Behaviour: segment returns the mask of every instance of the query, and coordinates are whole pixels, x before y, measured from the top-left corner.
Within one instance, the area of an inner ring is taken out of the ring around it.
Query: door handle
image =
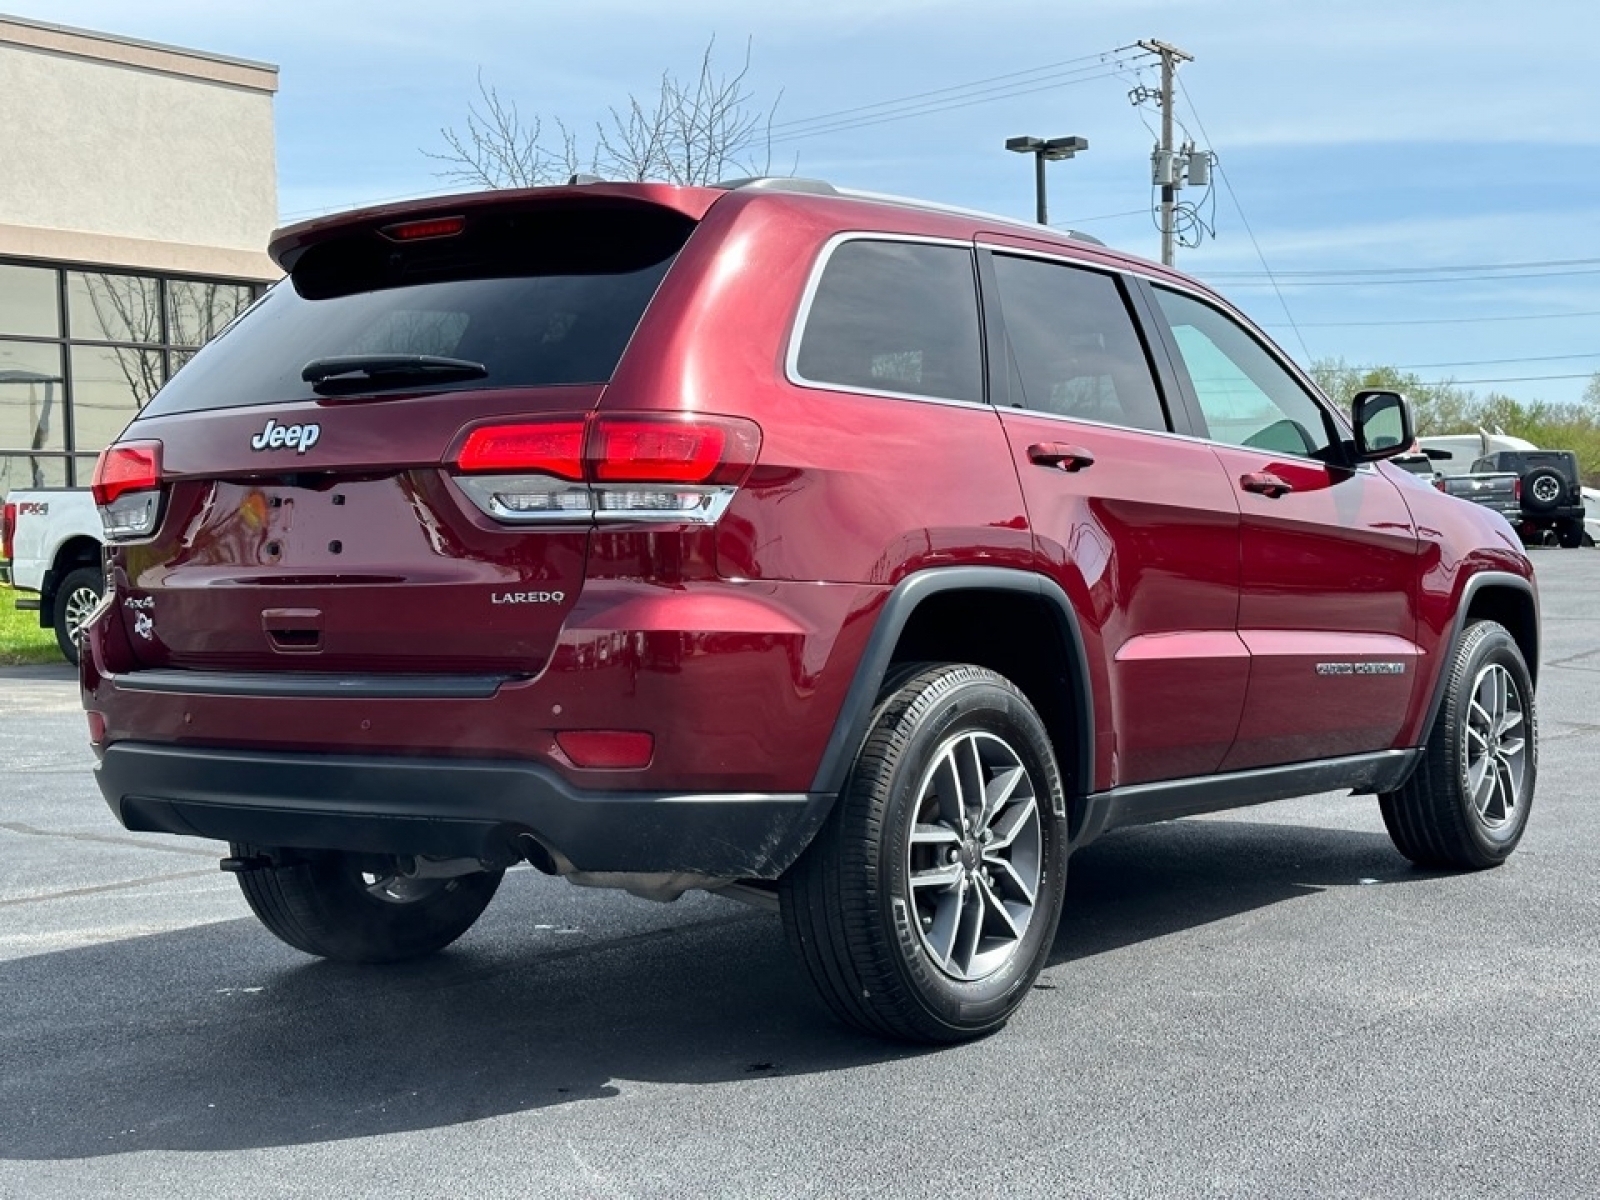
[[[1061,443],[1039,443],[1028,446],[1029,461],[1037,465],[1055,468],[1068,473],[1076,472],[1094,464],[1095,458],[1091,452],[1080,446]]]
[[[1294,491],[1292,484],[1277,475],[1265,472],[1243,474],[1240,478],[1240,485],[1245,491],[1262,495],[1270,499],[1275,499]]]

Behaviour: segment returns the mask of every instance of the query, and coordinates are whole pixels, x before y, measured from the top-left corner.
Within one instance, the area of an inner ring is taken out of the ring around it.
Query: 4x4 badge
[[[313,423],[282,426],[270,418],[264,429],[249,442],[253,451],[283,448],[292,448],[302,455],[320,439],[320,425]]]

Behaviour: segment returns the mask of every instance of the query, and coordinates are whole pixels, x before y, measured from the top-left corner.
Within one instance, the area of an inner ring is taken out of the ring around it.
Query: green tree
[[[1342,359],[1321,359],[1311,363],[1310,374],[1326,395],[1337,403],[1344,404],[1358,391],[1366,389],[1395,390],[1406,395],[1412,404],[1418,435],[1445,434],[1475,428],[1477,400],[1473,394],[1447,382],[1429,384],[1414,373],[1405,372],[1391,366],[1351,366]]]
[[[1428,383],[1416,375],[1390,366],[1351,366],[1340,358],[1313,361],[1309,372],[1327,396],[1343,404],[1359,389],[1378,388],[1403,392],[1411,401],[1418,434],[1423,436],[1491,430],[1526,439],[1539,447],[1571,450],[1577,455],[1584,480],[1588,486],[1600,486],[1600,372],[1590,381],[1580,403],[1557,404],[1539,400],[1523,400],[1495,391],[1483,396],[1449,382]]]

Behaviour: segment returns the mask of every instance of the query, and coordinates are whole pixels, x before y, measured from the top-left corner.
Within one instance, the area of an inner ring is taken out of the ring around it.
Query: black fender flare
[[[1482,590],[1492,587],[1518,591],[1526,597],[1533,615],[1534,654],[1528,664],[1530,675],[1536,684],[1539,670],[1538,653],[1542,641],[1537,597],[1533,584],[1525,577],[1505,571],[1479,571],[1466,580],[1457,603],[1449,636],[1441,639],[1441,653],[1438,657],[1440,665],[1433,686],[1433,691],[1425,719],[1420,729],[1420,744],[1426,744],[1442,707],[1448,682],[1446,665],[1464,636],[1473,599]]]
[[[868,733],[871,716],[898,641],[914,611],[931,596],[953,592],[1006,592],[1037,597],[1056,619],[1069,660],[1068,684],[1073,690],[1074,733],[1078,750],[1075,763],[1061,764],[1068,802],[1087,795],[1093,790],[1095,717],[1088,660],[1078,618],[1064,589],[1053,580],[1030,571],[995,567],[954,566],[927,569],[907,576],[894,587],[880,611],[828,741],[810,791],[837,795],[843,788],[851,766]]]

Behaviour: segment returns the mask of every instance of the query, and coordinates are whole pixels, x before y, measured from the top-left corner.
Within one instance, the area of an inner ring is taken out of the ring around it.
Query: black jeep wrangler
[[[1569,450],[1498,451],[1478,459],[1470,466],[1473,474],[1502,472],[1516,474],[1520,482],[1520,512],[1508,517],[1526,542],[1549,541],[1552,537],[1563,547],[1577,547],[1583,545],[1585,514],[1578,463],[1575,454]]]

